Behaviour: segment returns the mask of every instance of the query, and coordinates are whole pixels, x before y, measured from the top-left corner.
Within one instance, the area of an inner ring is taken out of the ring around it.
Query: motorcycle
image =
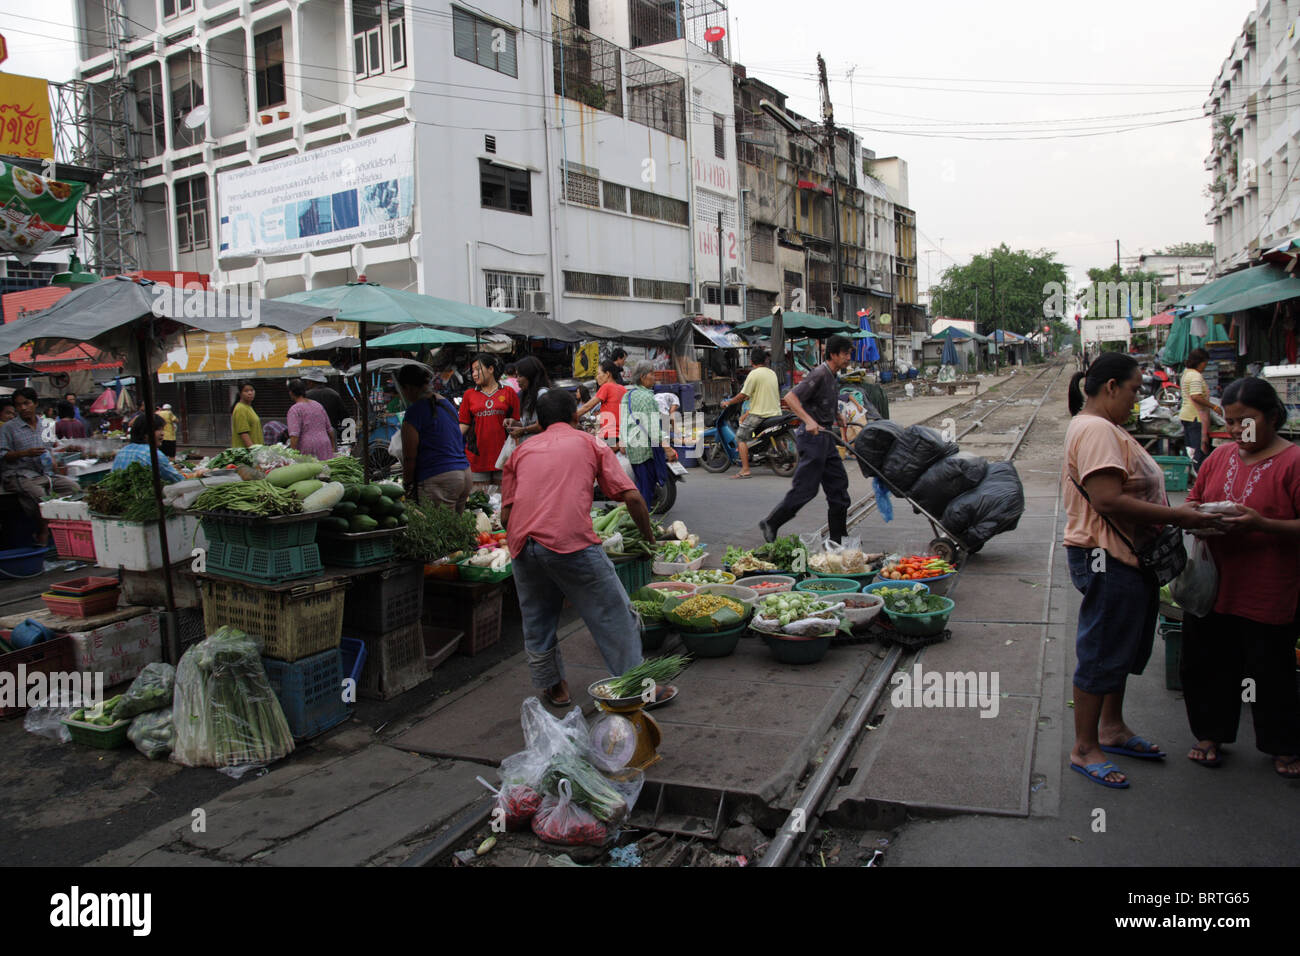
[[[657,517],[661,516],[669,512],[675,504],[677,496],[677,484],[686,482],[686,469],[679,461],[667,462],[668,480],[656,487],[652,500],[647,503],[651,515]],[[597,483],[593,492],[593,501],[603,501],[608,500]]]
[[[1143,369],[1141,386],[1139,392],[1140,397],[1154,397],[1161,406],[1172,409],[1181,407],[1182,403],[1181,389],[1172,379],[1163,367],[1158,366],[1153,370]]]
[[[750,466],[766,464],[780,477],[788,477],[794,473],[798,458],[793,431],[800,421],[796,415],[787,412],[776,418],[755,434],[749,445]],[[725,472],[733,464],[741,464],[735,429],[731,421],[733,412],[738,415],[738,406],[731,406],[721,410],[713,426],[703,432],[703,450],[700,463],[706,470],[715,473]]]

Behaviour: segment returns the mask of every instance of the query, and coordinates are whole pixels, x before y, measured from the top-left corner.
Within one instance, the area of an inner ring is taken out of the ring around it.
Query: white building
[[[718,298],[717,213],[723,212],[723,269],[741,263],[727,10],[713,0],[685,0],[674,8],[646,0],[545,0],[534,2],[420,0],[73,0],[80,34],[79,78],[96,85],[130,80],[139,115],[134,145],[140,177],[141,268],[206,272],[217,286],[244,282],[266,297],[345,283],[360,274],[382,284],[509,310],[535,307],[564,321],[585,320],[627,329],[665,324],[683,316],[689,298]]]
[[[1140,254],[1138,269],[1144,272],[1158,273],[1161,279],[1157,297],[1161,303],[1173,302],[1186,293],[1193,291],[1206,283],[1215,261],[1212,255],[1198,256],[1156,254]]]
[[[1300,164],[1300,3],[1295,0],[1260,0],[1256,12],[1249,16],[1220,72],[1205,108],[1212,130],[1211,152],[1204,163],[1212,178],[1207,192],[1211,205],[1205,221],[1214,226],[1216,275],[1245,265],[1269,247],[1300,232],[1300,189],[1295,185]]]

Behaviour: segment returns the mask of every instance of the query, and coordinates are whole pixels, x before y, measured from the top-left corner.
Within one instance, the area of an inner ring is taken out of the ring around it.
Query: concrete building
[[[1247,19],[1219,73],[1204,109],[1211,122],[1211,150],[1204,163],[1212,178],[1207,189],[1210,205],[1205,221],[1214,227],[1215,276],[1249,264],[1261,252],[1300,233],[1300,191],[1295,183],[1300,169],[1300,4],[1295,0],[1259,0],[1257,9]]]
[[[370,281],[506,310],[537,309],[564,321],[583,320],[629,329],[668,323],[689,312],[717,313],[718,282],[740,264],[741,244],[726,8],[712,0],[686,0],[671,10],[649,0],[549,0],[533,3],[382,0],[73,0],[80,34],[79,77],[92,84],[130,83],[139,118],[132,146],[139,179],[140,267],[208,273],[217,288],[243,282],[266,298],[343,283],[364,274]],[[313,193],[316,182],[338,184],[336,192]]]
[[[1161,279],[1157,296],[1162,309],[1185,293],[1193,291],[1206,283],[1214,262],[1214,256],[1182,256],[1158,254],[1144,254],[1139,256],[1139,271],[1159,273]]]

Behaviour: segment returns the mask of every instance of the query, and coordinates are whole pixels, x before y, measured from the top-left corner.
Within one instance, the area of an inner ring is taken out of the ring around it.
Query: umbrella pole
[[[151,472],[154,495],[159,514],[158,525],[163,566],[163,577],[167,610],[165,629],[170,655],[174,657],[179,648],[175,646],[175,603],[169,547],[156,435],[154,428],[148,427],[147,432],[148,445],[150,449]],[[151,372],[148,364],[147,341],[142,329],[137,328],[138,357],[144,408],[143,413],[149,416],[147,420],[151,426],[156,405]]]
[[[367,366],[368,357],[366,340],[367,340],[365,323],[358,323],[360,372],[361,438],[363,466],[363,478],[365,483],[370,483],[369,440],[369,409],[370,393]]]

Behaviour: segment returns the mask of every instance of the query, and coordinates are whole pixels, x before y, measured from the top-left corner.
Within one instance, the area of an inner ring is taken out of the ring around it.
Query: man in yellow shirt
[[[164,421],[163,436],[160,447],[164,455],[170,458],[175,456],[177,435],[176,429],[179,419],[174,413],[170,404],[164,404],[157,410],[157,416]]]
[[[750,399],[750,409],[742,416],[737,436],[738,448],[741,459],[741,470],[732,480],[751,478],[748,442],[764,427],[769,420],[781,416],[779,384],[775,372],[767,367],[768,353],[763,348],[756,348],[751,351],[752,370],[748,375],[739,393],[723,404],[723,408]]]
[[[1198,468],[1210,450],[1209,423],[1209,411],[1212,407],[1203,372],[1209,360],[1208,352],[1198,347],[1189,353],[1180,382],[1180,387],[1183,399],[1179,417],[1183,427],[1185,447],[1193,452],[1194,462]]]

